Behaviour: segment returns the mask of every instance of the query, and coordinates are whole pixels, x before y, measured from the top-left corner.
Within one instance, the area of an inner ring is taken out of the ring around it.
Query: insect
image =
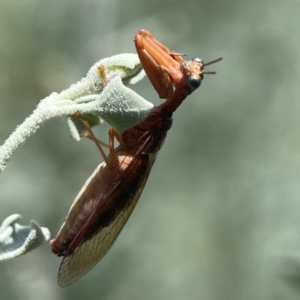
[[[205,64],[202,60],[197,58],[193,60],[183,60],[182,55],[171,50],[159,42],[147,30],[140,30],[134,37],[136,49],[142,64],[153,86],[160,97],[167,100],[163,103],[154,107],[146,119],[139,124],[119,134],[111,128],[109,132],[109,156],[106,156],[97,140],[86,122],[76,113],[77,117],[81,120],[88,130],[88,137],[94,141],[99,149],[104,159],[84,185],[72,205],[65,221],[56,237],[51,241],[52,251],[59,256],[63,256],[58,275],[58,282],[61,287],[66,286],[77,280],[93,267],[107,252],[124,226],[132,212],[142,192],[158,152],[162,146],[168,131],[172,125],[172,114],[180,105],[185,98],[200,86],[204,74],[215,74],[215,72],[203,72],[204,67],[222,59],[220,58]],[[99,70],[105,79],[105,71],[101,66]],[[119,142],[119,146],[115,148],[114,143],[115,138]]]

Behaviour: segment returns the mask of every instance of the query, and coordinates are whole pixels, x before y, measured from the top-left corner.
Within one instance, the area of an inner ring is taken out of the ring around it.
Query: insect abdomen
[[[139,190],[144,187],[150,171],[153,161],[153,155],[149,154],[140,154],[135,160],[128,170],[124,171],[124,178],[118,183],[116,187],[107,200],[107,204],[105,204],[105,208],[95,215],[95,219],[90,224],[84,235],[84,240],[88,239],[92,237],[94,233],[98,232],[102,228],[109,226],[122,211],[127,209],[128,205],[129,207],[137,194],[140,197],[141,191],[138,193]]]

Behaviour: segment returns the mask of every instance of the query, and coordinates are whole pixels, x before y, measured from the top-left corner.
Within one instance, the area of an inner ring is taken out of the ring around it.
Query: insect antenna
[[[203,67],[206,66],[210,65],[222,60],[222,57],[221,57],[217,59],[203,64]]]
[[[207,74],[205,75],[210,74],[216,74],[216,72],[214,71],[208,71],[206,72],[202,72],[202,74]]]
[[[203,67],[213,64],[222,60],[222,57],[221,57],[217,59],[209,62],[208,63],[204,63],[203,66]],[[201,73],[203,74],[207,74],[205,75],[213,74],[213,75],[217,73],[214,71],[205,71],[203,72]]]

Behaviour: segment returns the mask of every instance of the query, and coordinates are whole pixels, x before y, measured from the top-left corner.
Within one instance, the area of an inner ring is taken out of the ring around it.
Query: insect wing
[[[143,190],[152,166],[156,158],[156,154],[152,154],[148,168],[141,183],[139,188],[128,205],[120,211],[116,218],[107,226],[99,229],[91,238],[79,243],[75,249],[66,253],[61,263],[58,275],[58,284],[62,287],[66,286],[76,281],[97,264],[110,248],[129,218]],[[133,161],[131,165],[134,165]]]
[[[139,190],[139,194],[136,194],[132,202],[125,210],[121,211],[115,220],[108,226],[103,228],[90,239],[82,243],[69,254],[67,253],[60,266],[58,277],[58,284],[62,287],[69,285],[78,279],[95,266],[100,259],[104,256],[114,242],[127,221],[137,202],[143,189],[143,187]]]

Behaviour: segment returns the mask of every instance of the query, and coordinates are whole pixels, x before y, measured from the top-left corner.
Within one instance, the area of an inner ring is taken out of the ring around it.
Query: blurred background
[[[300,4],[298,0],[240,1],[207,0],[187,1],[138,0],[58,1],[32,0],[16,1],[0,0],[0,145],[33,110],[40,100],[53,92],[58,92],[80,79],[98,59],[121,53],[135,52],[133,37],[139,29],[144,28],[169,47],[190,57],[200,57],[207,61],[223,56],[223,61],[206,69],[218,71],[216,76],[207,75],[200,89],[190,96],[174,115],[174,124],[154,166],[146,187],[131,218],[111,250],[93,270],[73,285],[63,289],[57,285],[56,278],[61,259],[52,254],[48,244],[25,256],[0,264],[0,300],[6,300],[131,299],[204,299],[209,300],[300,299],[300,101],[298,96],[300,92],[300,43],[299,26]],[[18,213],[23,216],[22,224],[28,224],[31,218],[50,229],[53,238],[64,220],[71,203],[85,181],[102,159],[95,146],[86,139],[78,143],[71,139],[65,121],[57,119],[49,122],[15,153],[0,179],[0,221],[10,214]],[[147,78],[131,88],[156,105],[161,102]],[[96,128],[95,133],[101,140],[106,140],[108,127],[104,125]]]

